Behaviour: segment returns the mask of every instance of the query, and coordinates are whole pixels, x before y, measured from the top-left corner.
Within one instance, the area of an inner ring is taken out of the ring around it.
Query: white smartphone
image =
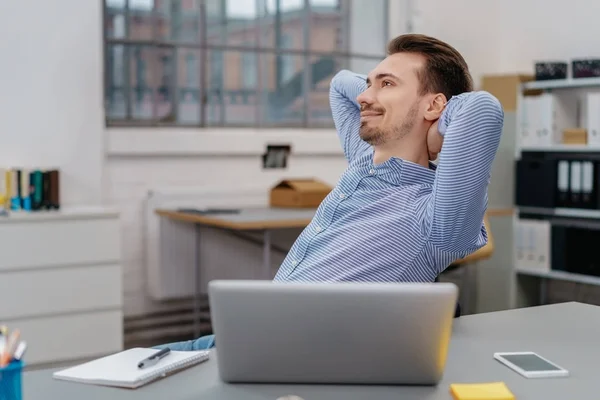
[[[533,352],[499,352],[494,354],[494,358],[523,376],[527,378],[565,377],[570,374],[567,370],[548,360]]]

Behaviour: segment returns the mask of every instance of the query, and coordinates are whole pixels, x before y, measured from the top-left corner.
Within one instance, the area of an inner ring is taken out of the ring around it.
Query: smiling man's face
[[[423,99],[420,93],[420,81],[418,73],[422,70],[425,64],[425,58],[420,54],[404,52],[390,55],[385,59],[368,75],[367,82],[368,88],[358,96],[357,100],[361,106],[361,118],[360,137],[372,145],[381,145],[391,141],[400,139],[413,131],[418,122],[423,119],[423,111],[425,107],[421,104]]]

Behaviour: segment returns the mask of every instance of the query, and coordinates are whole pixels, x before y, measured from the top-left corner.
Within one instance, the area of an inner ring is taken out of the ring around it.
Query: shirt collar
[[[381,179],[386,181],[394,185],[433,184],[435,180],[435,172],[437,167],[434,163],[430,162],[428,168],[412,162],[395,157],[393,157],[383,163],[375,165],[373,162],[373,149],[356,161],[356,166],[363,175],[375,175]]]

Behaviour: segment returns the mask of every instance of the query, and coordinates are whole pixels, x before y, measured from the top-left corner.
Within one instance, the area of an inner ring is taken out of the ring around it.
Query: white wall
[[[538,60],[570,60],[575,57],[600,56],[598,41],[599,28],[597,22],[597,16],[600,6],[596,0],[574,0],[570,1],[550,0],[531,0],[519,1],[515,0],[493,1],[463,0],[448,1],[434,0],[414,0],[416,10],[413,20],[417,32],[433,35],[447,41],[461,51],[469,64],[478,85],[482,74],[522,72],[533,73],[534,62]]]
[[[101,1],[64,0],[48,1],[20,0],[16,1],[0,1],[0,73],[2,79],[2,95],[0,99],[0,167],[59,167],[61,171],[61,197],[64,204],[83,203],[100,203],[102,190],[103,144],[104,139],[102,105]]]

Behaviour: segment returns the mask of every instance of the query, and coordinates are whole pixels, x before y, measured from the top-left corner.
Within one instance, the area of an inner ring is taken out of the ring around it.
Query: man
[[[448,44],[427,36],[411,34],[396,37],[388,44],[388,55],[366,78],[343,69],[331,81],[330,100],[334,121],[349,165],[335,188],[321,204],[311,222],[295,242],[275,277],[275,281],[432,282],[452,262],[469,254],[486,244],[487,236],[483,223],[487,202],[487,189],[492,164],[498,147],[503,124],[503,110],[497,99],[485,92],[473,92],[472,80],[463,57]],[[196,340],[168,345],[173,349],[202,349],[214,346],[214,336],[207,336]],[[438,167],[429,162],[439,156]]]

